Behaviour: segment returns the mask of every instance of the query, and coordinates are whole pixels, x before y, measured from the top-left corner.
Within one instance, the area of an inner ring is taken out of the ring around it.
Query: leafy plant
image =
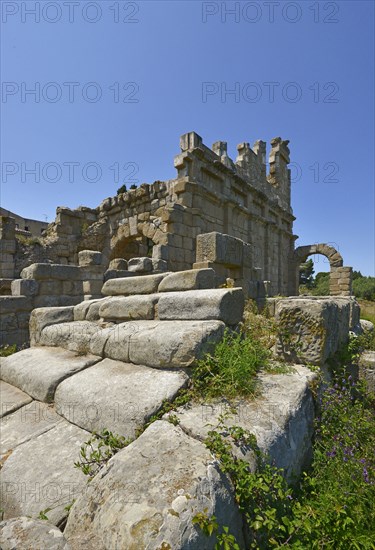
[[[124,183],[120,188],[117,189],[117,195],[122,194],[127,192],[127,187]]]
[[[224,424],[221,418],[218,428],[209,432],[206,444],[219,460],[222,471],[228,474],[234,485],[237,503],[244,516],[250,535],[249,548],[264,549],[284,547],[303,550],[308,549],[374,549],[375,531],[375,414],[373,404],[366,396],[361,387],[344,370],[323,393],[321,405],[321,416],[316,421],[316,440],[314,444],[314,457],[311,471],[304,474],[300,483],[293,490],[287,486],[281,470],[276,468],[258,451],[258,470],[251,474],[247,463],[233,455],[231,443],[255,445],[248,432],[236,426],[227,429],[223,437]],[[216,518],[204,518],[201,513],[196,522],[206,532],[213,529],[217,534]],[[223,533],[231,537],[229,544],[237,544],[226,526]],[[222,548],[219,534],[216,548]],[[230,545],[225,548],[238,548]]]
[[[17,352],[17,345],[15,344],[11,345],[6,345],[0,346],[0,357],[6,357],[12,355],[12,354]]]
[[[93,432],[91,438],[81,446],[80,453],[80,460],[74,463],[75,467],[80,469],[85,475],[89,476],[90,481],[108,461],[113,456],[119,451],[131,443],[131,440],[119,435],[116,435],[106,429],[104,429],[100,434]]]
[[[200,360],[193,372],[192,378],[194,395],[206,398],[225,397],[229,399],[238,396],[253,396],[257,388],[256,375],[260,368],[265,366],[269,357],[269,353],[260,342],[240,332],[232,332],[227,329],[222,340],[216,346],[213,353]]]
[[[38,517],[38,519],[45,520],[49,520],[48,516],[46,515],[50,510],[51,512],[52,508],[47,508],[45,509],[40,511]]]

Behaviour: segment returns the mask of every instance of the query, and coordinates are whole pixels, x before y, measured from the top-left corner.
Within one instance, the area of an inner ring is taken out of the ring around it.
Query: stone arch
[[[340,253],[333,247],[329,245],[324,243],[310,245],[301,246],[295,249],[294,255],[299,267],[300,263],[305,262],[308,256],[316,254],[321,254],[328,258],[330,264],[330,268],[343,267],[343,259]]]
[[[139,235],[135,236],[117,236],[112,240],[109,260],[116,258],[123,258],[127,260],[136,257],[141,257],[150,256],[152,252],[153,241],[143,235]]]
[[[298,294],[299,267],[301,263],[305,262],[309,255],[321,254],[328,258],[330,265],[330,295],[351,295],[352,289],[352,267],[343,267],[343,259],[340,253],[333,247],[324,243],[302,246],[295,249],[294,254],[294,265],[296,281],[296,288]]]

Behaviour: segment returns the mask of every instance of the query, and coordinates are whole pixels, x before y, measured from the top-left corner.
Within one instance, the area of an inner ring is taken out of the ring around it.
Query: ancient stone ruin
[[[175,157],[176,179],[156,182],[104,200],[96,209],[81,207],[75,210],[59,207],[55,222],[48,226],[44,237],[28,245],[16,239],[15,221],[9,217],[0,217],[0,294],[17,298],[1,298],[3,335],[0,343],[20,343],[27,340],[28,315],[33,307],[77,304],[81,300],[100,296],[103,281],[110,277],[127,276],[143,273],[187,270],[193,268],[214,268],[219,286],[229,278],[244,289],[246,295],[260,302],[267,296],[294,296],[298,294],[299,265],[311,254],[324,254],[330,262],[331,276],[330,295],[351,296],[351,267],[345,267],[338,251],[325,244],[316,244],[294,248],[296,237],[293,233],[293,221],[288,141],[276,138],[271,141],[268,175],[266,165],[266,143],[258,140],[251,149],[248,143],[239,144],[236,162],[228,158],[226,142],[217,141],[210,150],[195,132],[182,135],[180,142],[181,152]],[[101,252],[84,261],[83,250]],[[35,280],[27,283],[19,281],[12,285],[12,279]],[[40,263],[53,266],[28,267]]]
[[[239,144],[236,162],[229,159],[225,142],[216,142],[210,150],[195,132],[181,137],[181,152],[175,159],[177,179],[146,185],[103,201],[99,208],[58,208],[56,219],[38,242],[18,242],[13,218],[1,217],[1,344],[31,345],[1,360],[2,430],[1,458],[2,518],[0,542],[3,549],[49,548],[58,550],[173,549],[214,549],[215,537],[207,537],[192,521],[197,512],[216,516],[219,525],[229,525],[241,548],[246,548],[246,531],[228,478],[203,442],[209,429],[229,407],[225,400],[188,404],[148,425],[150,419],[187,386],[196,363],[222,339],[225,329],[237,330],[243,318],[245,300],[250,297],[277,319],[279,329],[273,353],[294,367],[286,374],[259,373],[261,399],[243,399],[231,407],[232,423],[253,432],[259,448],[284,471],[287,481],[300,474],[311,458],[314,412],[313,386],[318,376],[305,364],[324,366],[348,339],[349,332],[360,330],[359,307],[351,293],[351,268],[344,266],[339,252],[324,243],[295,248],[291,205],[288,141],[272,139],[267,176],[265,142]],[[106,429],[133,441],[115,455],[88,484],[82,471],[74,467],[81,446],[93,433]],[[331,297],[298,297],[298,267],[310,254],[325,254],[331,265]],[[253,472],[257,466],[253,448],[238,450]],[[48,521],[39,519],[41,512],[48,515]]]

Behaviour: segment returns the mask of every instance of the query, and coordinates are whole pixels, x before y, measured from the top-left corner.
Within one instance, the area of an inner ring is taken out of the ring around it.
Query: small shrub
[[[16,238],[19,243],[26,246],[32,246],[37,245],[42,246],[42,243],[39,237],[27,236],[19,234],[16,234]]]
[[[17,345],[15,344],[11,345],[4,345],[0,347],[0,357],[6,357],[11,355],[17,352]]]
[[[372,401],[366,397],[362,387],[343,371],[323,393],[321,405],[321,417],[316,419],[316,439],[314,445],[314,456],[311,470],[303,475],[300,483],[293,490],[287,486],[280,470],[271,465],[264,456],[258,453],[258,470],[251,474],[247,463],[234,455],[229,440],[214,430],[209,433],[206,444],[220,462],[220,467],[232,479],[238,505],[245,518],[250,534],[249,548],[264,550],[275,548],[349,550],[373,550],[375,546],[375,414]],[[235,548],[235,546],[224,546],[221,541],[216,519],[199,514],[195,521],[206,533],[215,532],[217,536],[217,548]],[[251,434],[238,427],[231,427],[226,430],[235,443],[243,444],[244,439],[251,445]],[[229,528],[225,527],[223,533],[229,536]],[[231,544],[237,544],[231,534]]]
[[[196,396],[208,399],[218,397],[233,398],[239,396],[253,396],[256,390],[256,374],[267,362],[269,353],[260,342],[240,332],[231,332],[227,329],[222,340],[216,346],[213,354],[207,354],[205,358],[199,361],[193,372],[192,378],[193,384],[193,392]]]
[[[117,189],[117,195],[122,194],[127,192],[127,187],[124,183],[120,188]]]
[[[80,460],[75,462],[74,466],[82,471],[85,475],[89,476],[89,481],[96,475],[103,466],[105,466],[109,459],[122,449],[131,443],[131,440],[122,436],[116,435],[105,429],[99,434],[93,432],[91,438],[80,448]]]

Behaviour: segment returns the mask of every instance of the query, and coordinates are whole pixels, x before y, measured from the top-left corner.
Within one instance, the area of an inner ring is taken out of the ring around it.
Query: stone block
[[[31,312],[20,312],[17,314],[17,318],[18,328],[22,329],[26,329],[28,331]]]
[[[38,284],[39,284],[39,295],[41,296],[45,295],[50,296],[56,296],[62,294],[62,282],[58,280],[40,280]]]
[[[118,327],[126,326],[127,332],[131,334],[129,338],[129,362],[157,368],[178,368],[191,366],[208,350],[222,338],[225,326],[221,321],[132,321]],[[107,346],[104,351],[107,355]]]
[[[219,320],[229,325],[237,325],[242,319],[244,307],[244,294],[242,288],[231,288],[229,289],[215,289],[193,290],[182,292],[170,292],[161,295],[158,305],[158,316],[160,320]]]
[[[126,271],[128,267],[128,264],[126,260],[122,258],[117,258],[110,261],[108,269],[111,270],[122,270]]]
[[[74,281],[62,281],[62,293],[65,294],[72,294],[75,288]]]
[[[16,240],[14,239],[1,239],[0,242],[0,254],[3,261],[3,255],[5,254],[9,255],[14,255],[16,251]]]
[[[169,250],[168,246],[164,245],[154,245],[152,251],[152,258],[155,260],[166,260],[166,262],[169,258]]]
[[[157,421],[150,425],[140,437],[129,446],[115,455],[110,462],[110,468],[103,469],[90,483],[85,492],[72,507],[64,535],[73,548],[82,548],[89,537],[92,548],[100,549],[109,548],[159,549],[164,548],[177,549],[190,548],[214,550],[216,536],[208,537],[192,523],[197,512],[215,516],[221,530],[223,526],[230,526],[230,531],[235,537],[240,548],[245,548],[242,532],[242,522],[229,481],[221,471],[217,462],[204,444],[188,436],[178,427],[164,421]]]
[[[215,287],[215,273],[213,269],[194,269],[172,273],[165,277],[161,282],[158,288],[158,292],[163,292],[180,291],[196,289],[209,289]]]
[[[196,240],[196,261],[201,262],[208,261],[231,266],[242,266],[243,260],[243,241],[234,237],[224,234],[216,232],[199,234]]]
[[[50,279],[63,280],[78,280],[81,278],[80,273],[80,269],[78,266],[43,263],[36,263],[24,268],[21,272],[21,278],[26,279],[46,280]]]
[[[90,339],[100,328],[96,323],[87,321],[77,321],[52,325],[45,327],[42,331],[39,342],[40,346],[56,346],[82,354],[87,353],[90,346]]]
[[[359,363],[359,375],[360,379],[363,379],[366,383],[367,389],[370,393],[375,394],[375,351],[366,351],[360,356]]]
[[[126,270],[120,270],[108,269],[104,274],[104,275],[103,279],[105,283],[108,280],[116,278],[123,278],[132,277],[136,276],[136,274],[128,271]]]
[[[141,257],[139,258],[133,258],[128,261],[128,268],[129,272],[138,273],[147,273],[152,271],[153,267],[151,258],[147,257]]]
[[[0,277],[3,278],[14,278],[14,271],[15,273],[14,267],[14,263],[0,263]]]
[[[29,348],[7,357],[1,359],[2,380],[17,387],[39,401],[48,402],[52,402],[56,388],[61,381],[75,373],[97,362],[101,358],[90,355],[79,356],[67,350],[44,347],[38,348]]]
[[[99,319],[99,307],[107,298],[101,299],[94,299],[86,300],[80,303],[74,307],[74,321],[81,321],[85,320],[94,321]]]
[[[88,432],[62,419],[55,427],[17,447],[4,463],[1,479],[1,505],[4,520],[18,516],[38,517],[40,511],[49,508],[48,517],[50,522],[56,525],[62,522],[68,513],[65,507],[78,497],[87,485],[87,478],[80,470],[74,467],[74,463],[78,460],[80,447],[91,436]],[[50,548],[48,545],[34,548]]]
[[[89,350],[91,354],[103,357],[104,355],[104,349],[107,342],[112,332],[118,330],[121,325],[112,325],[108,324],[106,327],[102,328],[93,334],[90,340],[90,345]],[[125,361],[128,361],[128,345],[125,340],[125,351],[120,352],[126,357]],[[121,340],[117,339],[117,343]]]
[[[348,340],[350,325],[351,310],[349,301],[340,298],[329,297],[325,298],[285,298],[276,304],[276,317],[279,327],[279,335],[276,347],[277,352],[289,362],[302,363],[306,362],[316,365],[322,365]]]
[[[98,280],[103,281],[103,267],[101,266],[88,266],[81,267],[80,265],[80,278],[82,281],[89,280]]]
[[[183,371],[156,371],[150,368],[112,360],[106,359],[89,368],[62,382],[56,391],[55,402],[56,411],[68,420],[81,428],[100,433],[104,428],[123,436],[134,438],[136,429],[142,427],[148,419],[160,409],[164,399],[173,400],[177,392],[186,384],[188,377]]]
[[[32,401],[32,398],[27,394],[18,388],[4,381],[0,380],[0,387],[1,403],[0,418],[1,418],[19,409]]]
[[[160,296],[159,294],[152,294],[148,295],[144,295],[113,298],[106,301],[100,305],[99,312],[99,316],[105,320],[115,322],[133,320],[147,320],[154,319],[155,315],[155,308]]]
[[[152,261],[153,265],[153,271],[156,272],[167,272],[168,270],[168,262],[164,260],[157,259],[153,259]]]
[[[229,426],[238,426],[253,433],[256,437],[258,447],[281,470],[288,481],[294,481],[311,462],[314,415],[314,402],[310,386],[317,378],[317,374],[306,367],[294,364],[289,374],[276,374],[262,373],[258,375],[258,381],[263,390],[260,398],[243,398],[235,404],[219,399],[207,403],[193,404],[179,408],[172,413],[177,415],[181,428],[198,440],[205,440],[213,426],[218,426],[220,414],[230,413],[225,423]],[[256,462],[251,448],[233,446],[233,451],[237,457],[247,461],[252,472],[256,469]],[[221,431],[226,439],[229,432]]]
[[[6,416],[1,421],[1,432],[0,453],[2,459],[6,458],[15,448],[29,440],[36,437],[55,426],[63,419],[57,414],[52,406],[38,401],[33,401],[23,405],[14,412]]]
[[[87,250],[83,250],[78,253],[78,262],[79,266],[83,267],[90,266],[100,266],[102,262],[102,253],[97,251]]]
[[[15,313],[7,313],[9,314],[4,314],[0,315],[0,331],[4,332],[8,332],[13,330],[17,330],[18,327],[17,316]]]
[[[8,295],[8,296],[12,294],[11,291],[11,284],[13,281],[13,279],[9,278],[0,278],[0,294],[1,296]]]
[[[74,320],[74,310],[72,306],[67,306],[63,307],[48,307],[35,309],[31,312],[29,328],[30,328],[30,339],[32,347],[38,343],[41,335],[41,331],[47,326],[67,322]]]
[[[150,294],[156,292],[161,281],[168,273],[154,275],[136,276],[129,278],[120,278],[107,280],[104,284],[102,290],[102,294],[106,296],[132,295],[139,294]]]
[[[2,264],[6,264],[13,265],[14,259],[13,254],[6,253],[2,253],[1,256],[1,260]]]
[[[100,295],[103,284],[102,280],[98,280],[100,281],[83,281],[83,293],[85,294],[89,294]]]
[[[33,306],[32,298],[24,296],[0,296],[0,310],[2,314],[18,312],[19,311],[31,311]]]
[[[12,518],[0,523],[0,545],[3,550],[14,550],[16,547],[18,550],[37,549],[62,550],[69,550],[69,546],[62,532],[55,526],[45,520],[33,519],[23,516],[22,517]]]

